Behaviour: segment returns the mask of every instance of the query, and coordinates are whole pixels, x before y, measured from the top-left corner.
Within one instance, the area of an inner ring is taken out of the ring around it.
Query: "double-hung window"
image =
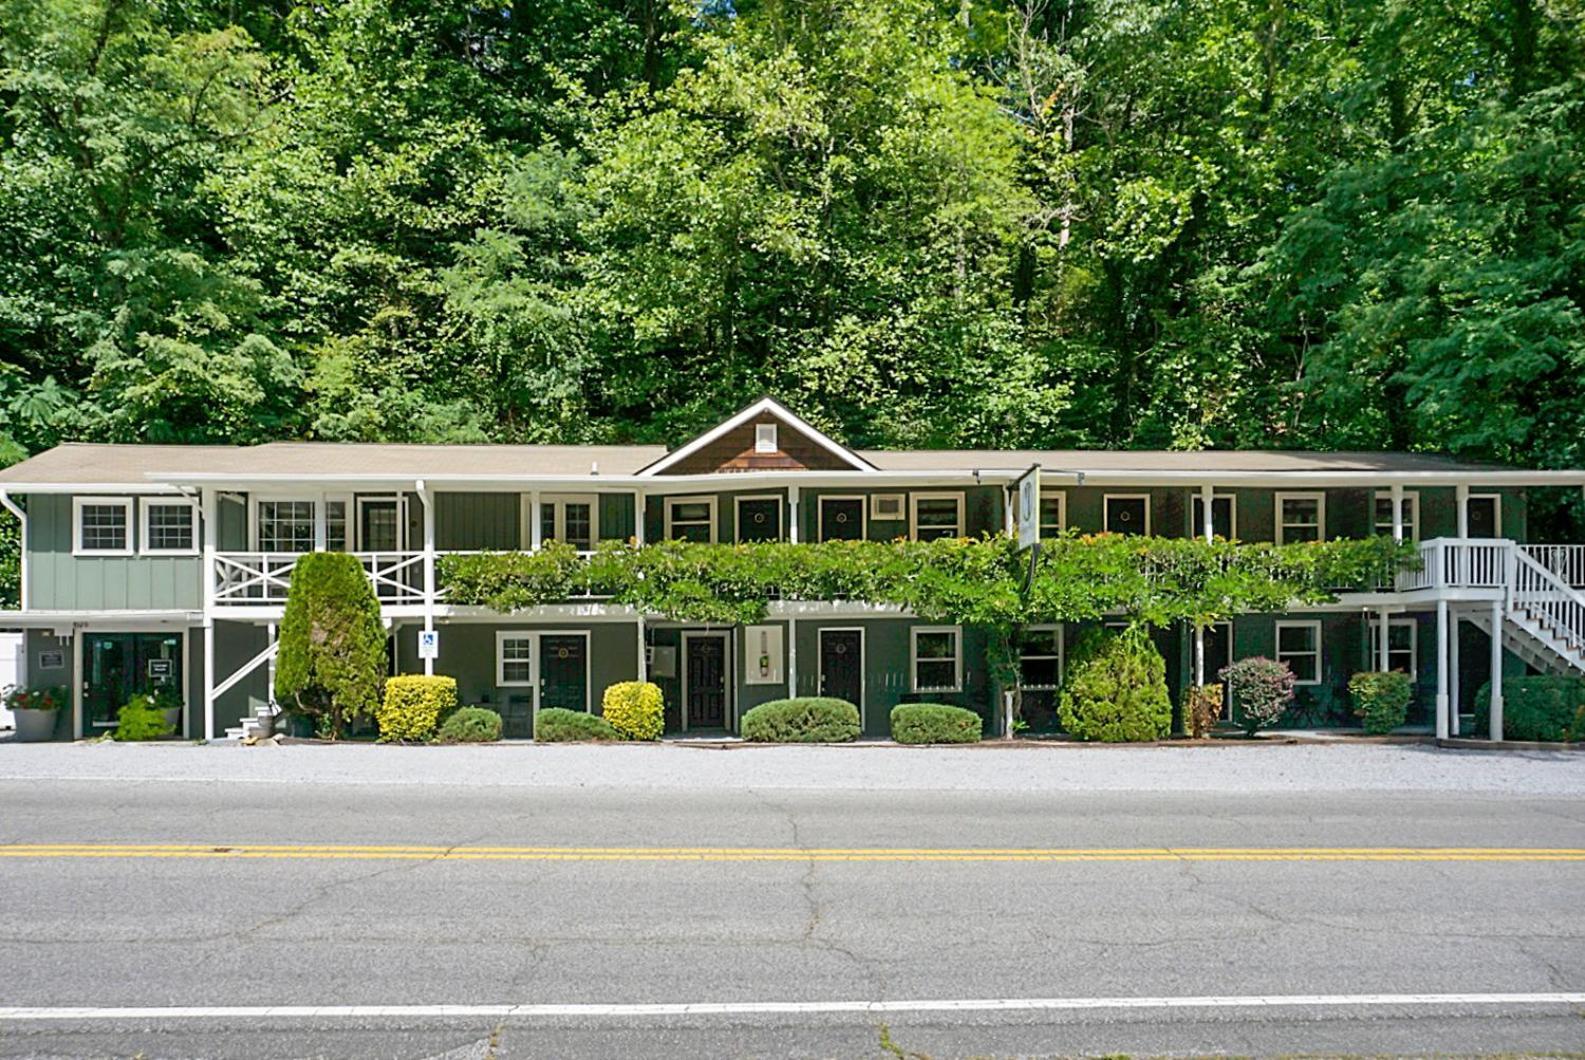
[[[196,507],[191,501],[184,499],[171,500],[146,497],[142,502],[141,550],[146,554],[195,554],[197,550],[197,530]]]
[[[913,692],[960,692],[962,685],[962,647],[960,626],[941,627],[914,627],[911,632],[911,663]]]
[[[1321,683],[1322,665],[1322,628],[1319,620],[1280,622],[1276,623],[1276,657],[1278,661],[1287,663],[1295,676],[1295,682],[1299,685],[1317,685]]]
[[[1055,690],[1060,686],[1062,675],[1063,643],[1061,626],[1034,626],[1026,629],[1020,653],[1020,681],[1023,689],[1036,691]]]
[[[963,493],[914,493],[911,498],[914,539],[923,541],[963,536]]]
[[[1040,498],[1039,527],[1040,536],[1042,540],[1052,539],[1060,536],[1065,529],[1066,521],[1066,493],[1059,491],[1042,491]]]
[[[1400,671],[1408,675],[1413,681],[1417,676],[1417,623],[1413,618],[1389,619],[1387,651],[1387,670]],[[1381,646],[1381,623],[1374,621],[1370,623],[1371,635],[1371,668],[1379,665]]]
[[[1392,494],[1389,490],[1376,491],[1374,499],[1374,530],[1377,535],[1389,537],[1394,536],[1394,522]],[[1419,496],[1417,492],[1407,491],[1402,494],[1401,515],[1404,541],[1415,541],[1419,540],[1418,513],[1418,504]]]
[[[289,499],[259,499],[257,503],[256,528],[257,551],[269,553],[304,553],[313,551],[315,546],[315,502],[311,500]]]
[[[76,497],[73,502],[73,553],[79,555],[129,555],[132,551],[132,499],[120,497]]]
[[[711,497],[669,497],[665,503],[665,536],[669,539],[706,543],[714,543],[716,539],[716,498]]]
[[[1302,542],[1318,542],[1325,539],[1325,494],[1318,492],[1299,493],[1277,493],[1275,498],[1276,512],[1276,540],[1278,544]]]
[[[507,631],[497,632],[497,665],[496,684],[501,687],[530,687],[533,682],[533,649],[534,633],[527,631]]]

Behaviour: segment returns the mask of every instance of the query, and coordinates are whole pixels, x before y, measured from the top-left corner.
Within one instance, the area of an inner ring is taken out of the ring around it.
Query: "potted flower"
[[[152,697],[154,706],[162,712],[165,723],[174,732],[181,728],[181,716],[184,704],[181,696],[172,689],[167,687],[162,687],[153,693]]]
[[[34,689],[25,689],[13,686],[5,691],[5,705],[14,715],[17,741],[26,742],[37,742],[49,740],[53,735],[60,711],[68,702],[68,692],[64,686],[51,686]]]

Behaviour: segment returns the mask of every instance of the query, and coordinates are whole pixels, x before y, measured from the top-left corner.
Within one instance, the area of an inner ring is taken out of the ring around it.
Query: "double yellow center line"
[[[1275,862],[1585,862],[1585,848],[1404,847],[1226,848],[1178,847],[1113,848],[870,848],[494,846],[304,844],[26,843],[0,844],[0,858],[53,859],[411,860],[462,861],[785,862]]]

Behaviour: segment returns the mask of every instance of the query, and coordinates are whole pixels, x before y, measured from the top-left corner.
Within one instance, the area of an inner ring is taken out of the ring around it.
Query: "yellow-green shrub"
[[[389,678],[386,682],[384,699],[375,711],[382,741],[409,740],[427,740],[433,735],[441,718],[457,706],[457,686],[454,678],[442,676],[405,675]]]
[[[661,689],[653,683],[636,681],[615,683],[606,689],[602,698],[602,713],[604,718],[623,738],[631,740],[659,740],[664,730],[664,709]]]

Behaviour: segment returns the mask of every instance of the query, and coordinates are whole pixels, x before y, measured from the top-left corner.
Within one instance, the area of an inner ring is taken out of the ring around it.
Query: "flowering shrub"
[[[5,691],[4,698],[5,706],[10,710],[38,710],[51,711],[58,710],[68,705],[70,701],[69,692],[65,686],[49,686],[27,689],[12,685]]]
[[[1260,729],[1275,724],[1294,699],[1295,677],[1287,663],[1260,656],[1240,660],[1222,669],[1218,675],[1228,686],[1240,721],[1246,733],[1251,736]]]
[[[602,698],[602,716],[624,739],[649,741],[661,739],[664,728],[664,709],[661,688],[650,682],[629,681],[613,684],[606,689]]]

